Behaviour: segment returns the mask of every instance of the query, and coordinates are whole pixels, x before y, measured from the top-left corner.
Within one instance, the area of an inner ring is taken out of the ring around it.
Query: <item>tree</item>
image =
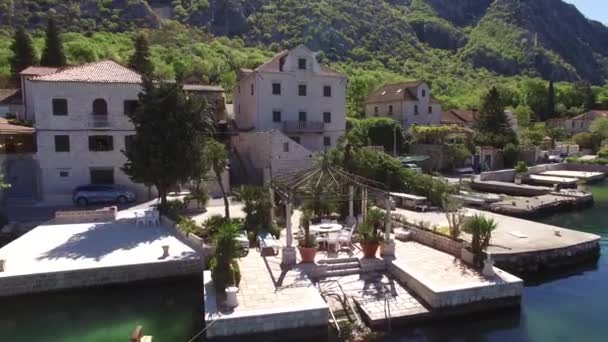
[[[464,225],[464,231],[472,235],[471,249],[475,256],[475,264],[477,265],[481,264],[481,252],[489,246],[492,232],[497,228],[498,224],[493,218],[488,218],[480,214],[476,214]]]
[[[552,80],[550,80],[549,84],[547,102],[547,106],[546,117],[547,119],[554,118],[555,116],[555,109],[556,105],[555,100],[555,91],[554,84]]]
[[[66,57],[64,53],[63,46],[59,31],[57,27],[53,18],[51,17],[48,21],[45,40],[45,45],[42,54],[40,64],[44,66],[53,67],[61,67],[67,65]]]
[[[19,73],[29,66],[35,65],[38,63],[32,40],[30,36],[22,26],[16,32],[11,48],[13,55],[10,59],[11,71],[15,84],[19,84]]]
[[[597,135],[591,134],[593,133],[581,132],[583,133],[578,133],[573,136],[572,139],[576,144],[580,146],[581,149],[589,149],[594,151],[599,147],[600,143],[600,139]]]
[[[596,135],[600,138],[603,143],[607,138],[608,140],[608,118],[604,117],[596,119],[591,123],[590,128],[591,133],[595,134]]]
[[[207,103],[196,97],[187,97],[179,84],[159,83],[155,84],[145,83],[144,92],[139,95],[140,104],[134,112],[127,114],[133,123],[136,133],[128,150],[124,152],[127,158],[127,162],[123,168],[124,172],[137,182],[156,185],[161,200],[161,204],[165,204],[169,189],[179,183],[185,183],[193,178],[199,171],[202,161],[202,154],[203,143],[214,130],[212,118]]]
[[[154,66],[151,60],[151,55],[149,47],[149,43],[147,37],[144,33],[140,33],[136,35],[134,42],[134,48],[135,50],[133,54],[129,59],[128,64],[129,67],[139,72],[143,76],[151,77],[154,72]]]
[[[517,119],[518,126],[523,128],[528,127],[531,123],[534,113],[532,109],[529,106],[525,105],[518,105],[514,110],[513,108],[513,113]]]
[[[448,195],[444,199],[442,204],[445,211],[448,222],[450,237],[456,241],[460,235],[462,227],[465,221],[466,216],[466,212],[463,208],[463,202],[456,198]]]
[[[479,145],[490,145],[501,149],[507,143],[516,141],[516,136],[510,125],[507,115],[505,113],[505,106],[497,87],[492,87],[487,94],[483,97],[479,116],[475,126],[479,134],[475,137]]]
[[[597,99],[595,94],[592,89],[590,84],[584,80],[580,82],[576,82],[574,85],[573,93],[583,110],[584,111],[588,111],[594,108],[596,104]]]
[[[546,136],[550,138],[551,140],[551,148],[555,147],[555,143],[560,140],[565,138],[566,136],[566,132],[564,128],[565,127],[557,126],[547,126],[545,130]]]
[[[222,174],[226,169],[228,165],[228,154],[224,145],[215,140],[211,140],[207,141],[204,148],[204,156],[211,166],[216,178],[217,183],[220,188],[224,202],[225,210],[225,217],[230,218],[229,202],[224,186],[222,179]]]

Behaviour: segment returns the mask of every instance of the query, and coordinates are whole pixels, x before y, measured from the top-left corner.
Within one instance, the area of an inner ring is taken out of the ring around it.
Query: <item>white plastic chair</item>
[[[160,225],[160,216],[157,210],[150,210],[145,213],[145,219],[146,225],[151,224],[149,225],[156,226]]]
[[[142,226],[146,226],[147,224],[146,216],[144,213],[138,212],[136,212],[134,213],[135,217],[135,226],[137,227],[141,224]]]
[[[349,230],[345,231],[341,231],[339,237],[338,235],[338,240],[339,248],[347,247],[349,250],[352,249],[352,237],[354,232],[356,228],[356,225],[353,225]]]
[[[339,243],[339,236],[338,232],[330,232],[332,233],[328,233],[326,241],[327,247],[327,252],[330,252],[332,248],[333,245],[334,247],[333,251],[338,251]]]

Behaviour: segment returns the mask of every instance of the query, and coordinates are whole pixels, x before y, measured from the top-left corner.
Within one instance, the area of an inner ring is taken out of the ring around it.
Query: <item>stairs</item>
[[[318,266],[324,270],[323,277],[332,277],[349,275],[362,273],[361,265],[359,259],[354,257],[352,258],[328,259],[318,261]]]

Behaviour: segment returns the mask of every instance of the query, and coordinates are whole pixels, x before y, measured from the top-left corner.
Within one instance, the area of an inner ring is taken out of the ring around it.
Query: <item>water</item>
[[[202,327],[202,316],[198,307],[202,294],[201,279],[179,278],[170,281],[143,283],[131,285],[36,295],[6,299],[0,299],[0,341],[13,342],[31,342],[35,341],[54,342],[114,342],[129,341],[130,334],[137,325],[143,325],[145,334],[153,335],[155,342],[175,341],[186,342]]]
[[[581,211],[557,214],[539,221],[549,224],[592,233],[602,236],[600,244],[602,256],[596,264],[581,267],[527,282],[524,292],[521,310],[504,311],[480,315],[463,319],[457,319],[433,323],[427,326],[395,332],[386,340],[393,341],[526,341],[540,342],[567,341],[603,342],[608,341],[608,298],[605,293],[608,286],[608,182],[590,187],[595,197],[595,207]]]
[[[608,284],[608,183],[592,187],[596,200],[595,207],[583,211],[560,214],[541,220],[547,223],[597,234],[603,237],[601,244],[602,256],[596,265],[589,265],[528,283],[524,291],[521,310],[503,311],[433,323],[420,327],[393,332],[388,341],[554,341],[608,341],[608,299],[605,295]],[[0,299],[0,341],[21,342],[39,341],[52,342],[100,342],[127,341],[131,332],[136,325],[143,325],[146,333],[154,336],[154,342],[186,342],[202,325],[199,304],[202,291],[200,279],[179,279],[170,281],[91,290],[84,290],[5,299]]]

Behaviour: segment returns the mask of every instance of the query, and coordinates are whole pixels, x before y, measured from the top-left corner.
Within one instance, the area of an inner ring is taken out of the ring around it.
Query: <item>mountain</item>
[[[173,19],[192,26],[200,27],[217,36],[239,37],[250,45],[266,45],[276,49],[302,43],[324,52],[324,57],[333,61],[351,61],[368,65],[379,63],[385,68],[397,73],[423,75],[441,73],[455,77],[485,69],[495,74],[507,76],[522,75],[562,81],[587,80],[596,84],[603,84],[608,78],[608,28],[600,23],[586,18],[572,5],[559,0],[152,0],[86,0],[74,1],[0,0],[0,27],[24,25],[32,29],[41,29],[49,11],[63,20],[64,28],[71,31],[123,31],[138,27],[156,28],[162,23],[161,17]]]

